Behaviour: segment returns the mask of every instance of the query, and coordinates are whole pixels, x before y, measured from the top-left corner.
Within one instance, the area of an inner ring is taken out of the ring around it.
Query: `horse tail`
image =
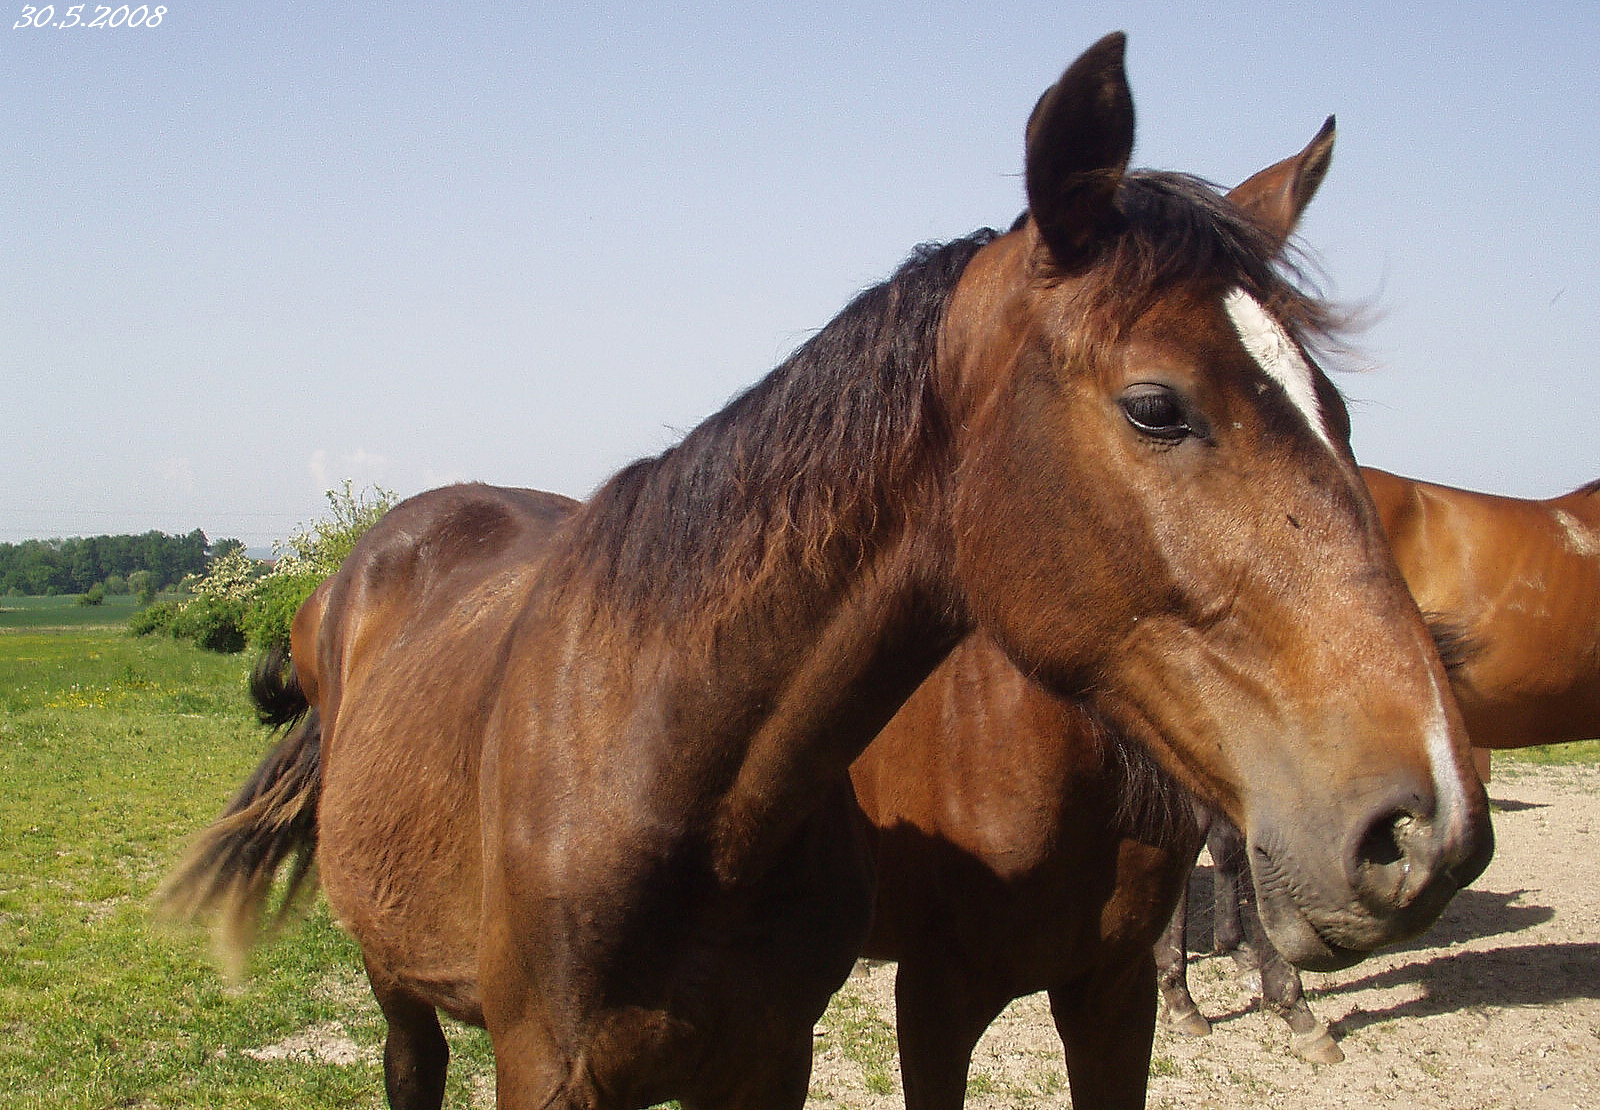
[[[274,649],[255,666],[249,688],[262,722],[286,731],[222,813],[194,842],[184,860],[174,869],[157,893],[158,911],[170,920],[212,922],[218,957],[229,970],[238,974],[263,931],[277,928],[297,902],[297,896],[310,890],[317,838],[317,809],[321,783],[321,725],[317,710],[310,706],[287,663],[286,653]],[[286,862],[290,865],[276,909],[268,914],[279,872]]]
[[[281,647],[273,647],[262,655],[252,670],[248,686],[250,696],[255,705],[258,718],[263,724],[276,729],[292,725],[307,713],[309,706],[298,679],[289,663],[287,652]]]

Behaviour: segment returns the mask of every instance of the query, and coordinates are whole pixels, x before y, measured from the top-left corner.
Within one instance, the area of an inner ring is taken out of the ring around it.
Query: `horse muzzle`
[[[1247,837],[1260,917],[1276,948],[1301,969],[1324,971],[1350,966],[1375,950],[1414,937],[1433,923],[1454,894],[1482,874],[1493,852],[1493,835],[1482,793],[1454,811],[1439,812],[1429,791],[1396,786],[1365,802],[1356,818],[1342,821],[1325,812],[1326,821],[1258,822]],[[1325,835],[1328,828],[1344,828],[1343,835]]]

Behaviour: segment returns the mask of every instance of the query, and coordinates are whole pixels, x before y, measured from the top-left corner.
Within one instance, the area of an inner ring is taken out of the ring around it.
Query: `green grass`
[[[847,981],[834,997],[823,1022],[824,1033],[815,1046],[819,1052],[835,1046],[861,1069],[864,1085],[874,1095],[890,1095],[896,1090],[898,1080],[895,1029],[880,1016],[874,1006],[858,993],[852,981]]]
[[[1600,740],[1584,740],[1567,743],[1498,751],[1493,753],[1493,764],[1498,766],[1505,762],[1542,765],[1563,764],[1589,764],[1600,763]]]
[[[213,817],[264,751],[266,735],[251,719],[242,687],[251,659],[210,654],[163,637],[132,638],[119,629],[0,629],[0,946],[0,1105],[12,1110],[80,1108],[382,1107],[379,1058],[383,1026],[361,976],[357,951],[321,906],[257,956],[250,980],[230,985],[213,970],[204,938],[155,930],[148,911],[149,894],[192,834]],[[252,1059],[241,1051],[271,1046],[308,1029],[336,1028],[356,1043],[362,1057],[354,1064]],[[457,1033],[450,1105],[470,1105],[474,1081],[492,1067],[486,1040],[477,1030]]]

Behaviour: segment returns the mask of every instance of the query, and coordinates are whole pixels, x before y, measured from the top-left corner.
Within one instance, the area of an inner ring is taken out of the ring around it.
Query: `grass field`
[[[250,716],[243,689],[250,658],[209,654],[162,636],[130,638],[114,606],[85,608],[59,597],[22,604],[7,598],[0,619],[0,953],[0,1106],[12,1110],[135,1108],[382,1107],[381,1022],[360,973],[357,952],[318,903],[306,921],[260,953],[245,985],[228,984],[213,970],[203,938],[153,930],[148,909],[150,893],[192,833],[212,818],[264,752],[267,737]],[[492,1064],[485,1036],[475,1030],[452,1029],[451,1106],[488,1105]],[[1497,756],[1502,761],[1600,760],[1600,742]],[[893,1067],[883,1028],[845,1050]],[[334,1049],[333,1061],[308,1049]],[[830,1024],[848,1030],[847,1013]]]
[[[151,925],[148,896],[191,834],[214,816],[265,749],[266,734],[251,719],[242,689],[250,660],[206,653],[164,637],[131,638],[119,627],[93,627],[74,620],[86,612],[112,616],[110,606],[85,609],[64,598],[21,608],[8,598],[0,629],[0,889],[0,1105],[12,1110],[76,1108],[382,1107],[381,1023],[366,988],[354,947],[318,905],[306,922],[260,953],[247,984],[231,985],[214,972],[203,937],[158,932]],[[354,1062],[331,1066],[315,1059],[253,1059],[245,1050],[270,1049],[309,1029],[353,1049]],[[486,1041],[477,1031],[460,1031],[450,1105],[464,1106],[491,1068]],[[20,609],[29,616],[20,629],[9,618]]]
[[[131,595],[107,596],[102,604],[94,606],[80,605],[75,597],[0,597],[0,630],[108,626],[124,624],[137,607],[137,599]]]

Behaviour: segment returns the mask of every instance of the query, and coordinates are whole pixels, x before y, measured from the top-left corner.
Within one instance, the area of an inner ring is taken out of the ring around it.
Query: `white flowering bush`
[[[337,570],[356,543],[399,500],[395,492],[377,487],[357,492],[347,479],[339,490],[326,491],[331,516],[302,527],[288,540],[273,544],[277,562],[270,573],[255,584],[244,624],[249,639],[258,649],[287,648],[294,614],[320,583]]]
[[[188,596],[154,604],[134,615],[130,626],[137,635],[162,630],[215,651],[238,652],[249,642],[259,649],[288,646],[290,628],[295,612],[321,581],[336,570],[361,536],[399,500],[394,492],[377,488],[357,492],[347,480],[340,489],[326,492],[332,515],[298,529],[289,540],[274,543],[275,562],[270,569],[246,555],[242,547],[231,548],[214,558],[203,576],[190,576],[179,586]]]
[[[179,587],[192,595],[249,603],[263,574],[262,564],[246,554],[243,547],[233,547],[214,558],[203,576],[187,576]]]

